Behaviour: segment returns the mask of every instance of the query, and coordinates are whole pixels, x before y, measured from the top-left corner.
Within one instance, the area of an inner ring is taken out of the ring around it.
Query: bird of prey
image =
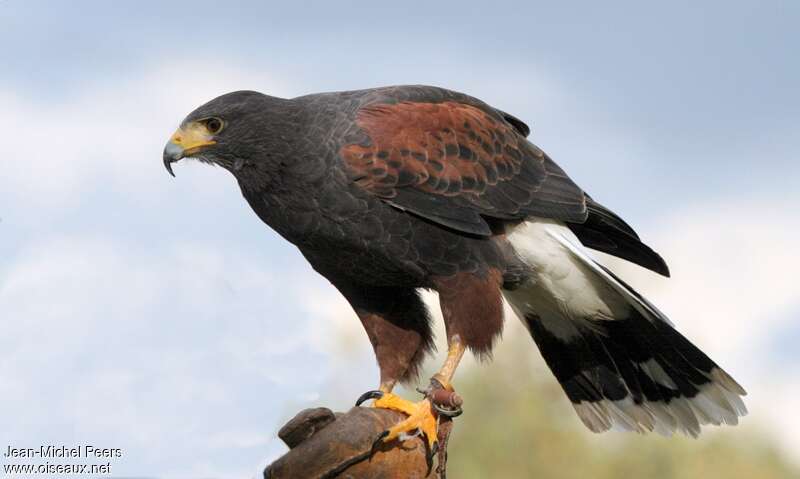
[[[373,347],[380,372],[379,388],[361,397],[375,400],[372,406],[399,410],[409,417],[382,434],[376,443],[406,438],[411,431],[423,432],[430,452],[435,450],[440,409],[431,399],[432,390],[452,391],[452,377],[466,349],[486,358],[503,329],[503,298],[507,300],[529,333],[584,424],[595,433],[613,428],[670,435],[676,430],[695,437],[703,424],[735,424],[746,411],[742,398],[746,391],[711,359],[676,330],[664,314],[611,271],[593,259],[584,248],[598,249],[668,277],[667,265],[624,220],[583,192],[545,152],[526,139],[530,128],[519,119],[466,94],[432,86],[396,86],[354,91],[313,94],[286,100],[252,91],[229,92],[190,112],[164,148],[163,163],[171,174],[173,162],[189,157],[227,169],[237,180],[243,195],[260,219],[298,248],[317,272],[327,278],[351,304]],[[422,360],[433,347],[430,316],[419,294],[420,289],[435,290],[439,296],[448,342],[447,357],[423,400],[415,403],[392,394],[395,384],[415,380]]]

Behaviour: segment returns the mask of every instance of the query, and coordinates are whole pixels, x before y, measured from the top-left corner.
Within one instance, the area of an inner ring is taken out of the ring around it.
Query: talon
[[[384,393],[378,390],[371,390],[361,395],[356,401],[355,406],[360,406],[364,402],[370,399],[379,399],[383,397]]]
[[[383,393],[382,397],[374,402],[373,407],[394,410],[404,414],[408,417],[389,428],[380,438],[385,442],[397,439],[401,442],[423,434],[429,447],[436,439],[438,434],[438,421],[436,412],[428,398],[416,403],[406,400],[391,393]]]
[[[426,455],[426,460],[428,467],[428,476],[433,468],[434,457],[435,457],[439,450],[439,445],[438,441],[434,441],[431,445],[427,454]]]
[[[380,433],[376,440],[372,444],[370,453],[370,457],[375,454],[375,453],[379,447],[383,442],[384,438],[388,436],[389,435],[389,431],[388,430],[384,430],[384,431]]]

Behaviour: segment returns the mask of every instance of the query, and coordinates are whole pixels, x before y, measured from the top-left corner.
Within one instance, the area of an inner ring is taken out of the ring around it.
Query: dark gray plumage
[[[573,246],[570,233],[586,246],[626,259],[668,277],[667,264],[617,215],[585,194],[549,156],[525,138],[531,131],[523,121],[467,95],[429,86],[399,86],[356,91],[315,94],[287,100],[248,91],[226,94],[198,108],[187,117],[165,151],[165,166],[186,156],[222,166],[235,176],[248,203],[262,220],[299,249],[315,270],[330,280],[348,300],[366,328],[380,366],[382,389],[390,390],[396,381],[413,379],[423,358],[433,345],[428,313],[416,290],[430,288],[440,294],[449,342],[487,356],[502,327],[502,295],[506,296],[519,313],[583,419],[592,430],[604,430],[617,420],[635,430],[680,429],[695,434],[694,422],[730,422],[743,413],[742,388],[679,333],[637,293]],[[708,411],[692,412],[691,406],[713,393]],[[680,413],[670,408],[686,402]],[[531,242],[541,241],[541,253]]]

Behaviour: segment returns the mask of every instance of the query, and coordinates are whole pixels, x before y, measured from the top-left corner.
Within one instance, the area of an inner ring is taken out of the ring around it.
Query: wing
[[[670,273],[667,265],[661,256],[641,241],[638,235],[627,223],[614,213],[593,200],[587,194],[587,205],[588,215],[586,220],[582,223],[567,223],[567,225],[586,247],[607,253],[632,262],[665,276],[669,277]]]
[[[366,105],[356,113],[356,123],[366,134],[369,140],[356,144],[343,145],[340,153],[350,177],[358,186],[397,207],[461,232],[481,236],[491,236],[490,219],[520,220],[532,215],[582,223],[587,219],[586,199],[582,190],[542,151],[523,137],[528,127],[516,118],[493,109],[455,101],[433,102],[406,101]]]
[[[539,148],[525,139],[530,131],[527,125],[517,118],[477,101],[452,99],[442,101],[405,101],[367,104],[356,111],[356,124],[367,137],[361,142],[345,144],[339,151],[350,179],[359,187],[396,207],[446,227],[468,234],[486,237],[492,235],[491,220],[518,221],[533,216],[564,220],[585,246],[628,260],[665,276],[670,275],[667,266],[659,255],[641,241],[633,229],[614,213],[592,200]]]

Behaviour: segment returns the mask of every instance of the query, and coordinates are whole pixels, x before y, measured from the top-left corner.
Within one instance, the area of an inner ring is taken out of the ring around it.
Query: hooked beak
[[[175,177],[172,167],[172,163],[178,161],[183,158],[183,148],[173,142],[173,141],[169,141],[165,147],[163,154],[163,159],[164,165],[167,170],[169,174]]]
[[[184,128],[179,128],[172,136],[165,146],[163,153],[163,163],[168,172],[174,177],[175,175],[172,168],[172,163],[176,162],[183,158],[190,156],[200,151],[206,147],[217,143],[209,137],[207,130],[200,125],[196,124],[191,124]]]

